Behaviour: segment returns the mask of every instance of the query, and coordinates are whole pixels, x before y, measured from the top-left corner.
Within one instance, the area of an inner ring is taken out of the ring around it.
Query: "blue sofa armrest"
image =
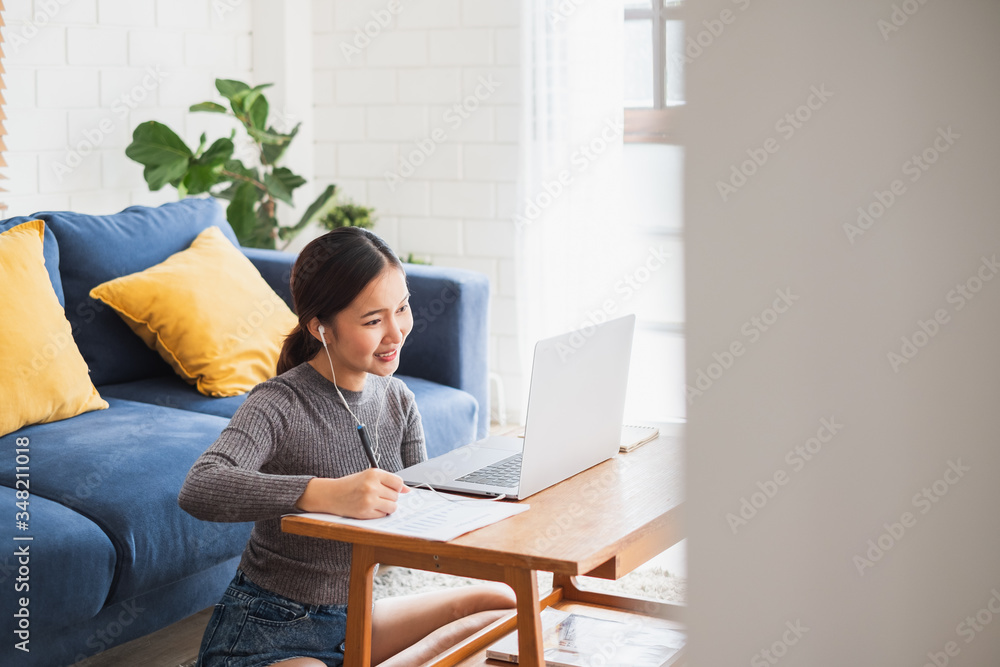
[[[241,251],[254,265],[274,291],[285,301],[289,308],[293,309],[290,287],[290,280],[292,267],[298,254],[283,251],[264,249],[240,247]]]
[[[479,404],[477,438],[488,436],[490,410],[488,368],[489,316],[489,282],[486,275],[469,270],[422,265],[405,264],[407,275],[414,326],[405,344],[398,373],[422,378],[465,391],[472,395]]]

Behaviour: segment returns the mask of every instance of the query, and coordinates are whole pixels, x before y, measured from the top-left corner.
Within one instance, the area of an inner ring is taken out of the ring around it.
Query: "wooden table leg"
[[[517,622],[519,659],[518,664],[522,667],[544,667],[545,663],[542,644],[542,636],[536,571],[516,568],[506,568],[506,581],[514,590],[517,602]]]
[[[346,646],[344,667],[369,667],[371,659],[372,637],[372,613],[373,579],[375,564],[375,550],[373,546],[354,543],[353,547],[349,589],[346,636]]]

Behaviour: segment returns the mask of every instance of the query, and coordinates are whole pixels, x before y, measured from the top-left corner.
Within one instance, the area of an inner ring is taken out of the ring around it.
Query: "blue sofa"
[[[244,397],[207,398],[173,374],[169,366],[135,336],[113,311],[87,296],[92,287],[109,279],[145,269],[186,248],[201,230],[216,224],[236,245],[237,241],[217,200],[188,199],[154,208],[132,207],[114,215],[94,216],[65,212],[47,212],[0,222],[0,232],[33,218],[46,221],[45,264],[94,383],[111,407],[57,422],[26,427],[0,438],[0,504],[9,509],[4,523],[7,543],[0,556],[0,585],[2,589],[0,665],[68,665],[170,624],[215,603],[234,572],[250,531],[250,524],[215,524],[196,520],[177,507],[177,494],[190,466],[220,433]],[[488,282],[484,275],[464,270],[406,265],[415,323],[402,356],[398,376],[413,390],[423,418],[429,456],[433,456],[488,434],[487,354]],[[15,542],[15,449],[19,438],[29,439],[31,542]],[[271,286],[291,305],[288,283],[293,254],[241,247]],[[29,597],[29,654],[16,649],[17,597]],[[29,558],[19,560],[14,548],[29,544]]]

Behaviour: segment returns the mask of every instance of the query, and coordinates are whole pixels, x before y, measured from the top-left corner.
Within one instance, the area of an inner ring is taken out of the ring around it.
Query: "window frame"
[[[676,128],[684,105],[667,105],[665,83],[666,55],[666,22],[672,20],[682,20],[682,6],[679,0],[650,0],[647,7],[624,7],[624,21],[650,20],[652,25],[653,67],[653,107],[625,107],[624,112],[624,142],[629,143],[659,143],[674,144],[678,143]]]

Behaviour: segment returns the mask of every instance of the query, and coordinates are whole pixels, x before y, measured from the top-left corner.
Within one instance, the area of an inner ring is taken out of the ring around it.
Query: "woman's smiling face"
[[[404,340],[413,327],[413,318],[408,304],[409,294],[404,273],[398,268],[388,265],[354,300],[349,306],[335,316],[327,332],[329,347],[338,385],[348,390],[359,391],[363,388],[365,377],[369,373],[385,377],[398,369],[400,349]],[[324,361],[325,353],[321,351],[317,358]]]

